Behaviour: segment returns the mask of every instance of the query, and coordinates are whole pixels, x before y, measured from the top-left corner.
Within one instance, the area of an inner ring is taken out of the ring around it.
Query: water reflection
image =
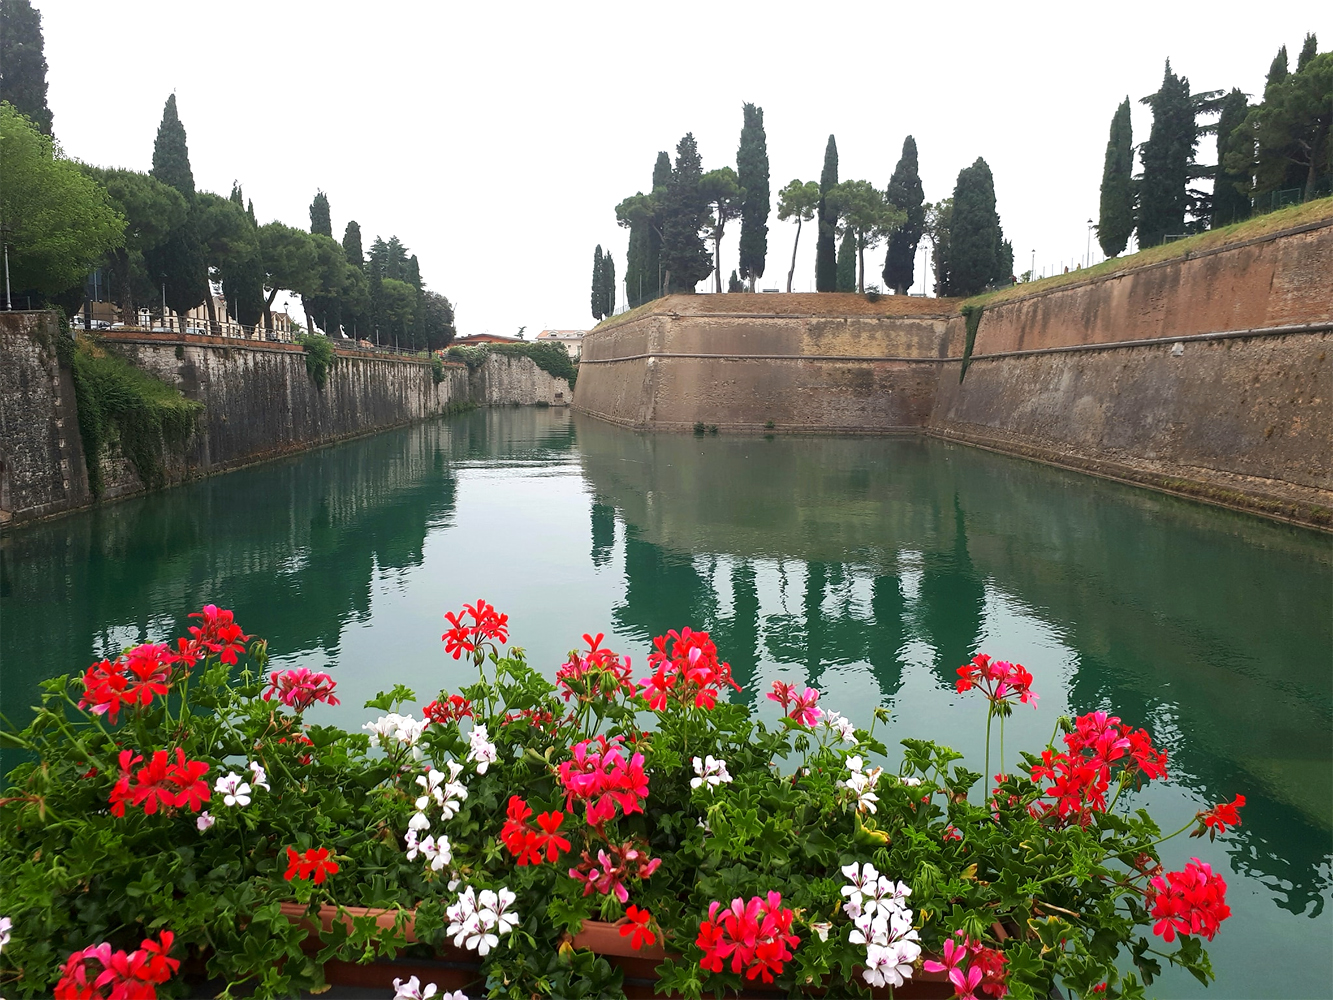
[[[361,697],[400,679],[425,692],[459,680],[438,645],[440,612],[482,595],[507,610],[533,662],[552,670],[583,630],[603,631],[641,667],[651,637],[685,624],[710,629],[744,689],[738,696],[768,712],[761,692],[777,676],[827,689],[834,705],[866,725],[875,705],[891,706],[904,734],[940,736],[975,756],[983,718],[976,703],[953,693],[954,669],[982,647],[1039,668],[1042,711],[1013,719],[1015,743],[1043,741],[1060,711],[1105,708],[1152,729],[1171,748],[1173,785],[1150,793],[1153,810],[1180,824],[1201,804],[1243,792],[1250,799],[1239,839],[1186,847],[1222,863],[1230,851],[1237,929],[1215,961],[1238,990],[1265,990],[1245,969],[1262,969],[1273,949],[1323,947],[1329,920],[1273,922],[1277,908],[1314,918],[1329,894],[1333,817],[1332,561],[1328,538],[960,447],[912,439],[741,439],[638,435],[554,410],[485,411],[382,435],[19,531],[0,544],[0,712],[21,720],[41,678],[76,668],[126,643],[178,634],[184,611],[207,601],[228,605],[287,662],[335,669],[348,696],[337,722],[358,725]],[[1306,980],[1292,979],[1287,993],[1301,996]]]

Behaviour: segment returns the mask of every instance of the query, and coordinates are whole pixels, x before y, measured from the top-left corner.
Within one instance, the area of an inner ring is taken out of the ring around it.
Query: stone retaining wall
[[[167,485],[444,414],[469,405],[558,404],[573,395],[566,381],[552,377],[527,358],[492,355],[473,372],[460,362],[445,363],[443,380],[437,383],[429,360],[348,350],[339,352],[321,390],[306,371],[304,351],[293,345],[113,330],[98,336],[98,344],[205,405],[196,429],[183,450],[161,455]],[[94,500],[89,489],[70,372],[56,358],[55,345],[61,334],[54,313],[0,313],[0,522],[20,521],[87,506]],[[145,487],[133,465],[112,445],[101,457],[104,500],[141,492]]]

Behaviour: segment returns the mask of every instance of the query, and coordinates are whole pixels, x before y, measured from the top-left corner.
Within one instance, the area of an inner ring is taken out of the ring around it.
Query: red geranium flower
[[[441,637],[446,645],[446,652],[458,660],[464,652],[473,653],[481,645],[487,642],[504,644],[508,640],[507,615],[498,613],[494,607],[480,598],[474,606],[465,604],[462,611],[458,613],[448,612],[444,617],[452,627]],[[472,624],[465,624],[464,616],[472,616]]]
[[[331,858],[328,848],[311,848],[299,854],[294,847],[286,847],[288,858],[288,868],[284,876],[287,881],[291,881],[295,878],[306,879],[313,875],[313,880],[316,885],[322,884],[328,875],[335,874],[341,869],[338,863]]]
[[[471,702],[460,695],[451,695],[443,700],[434,700],[423,709],[423,717],[433,723],[444,724],[457,721],[463,718],[473,718]]]
[[[233,612],[208,603],[198,612],[191,613],[188,617],[202,619],[202,626],[190,626],[188,630],[193,638],[193,652],[205,654],[210,653],[219,655],[221,662],[228,665],[235,665],[238,654],[245,651],[244,643],[250,639],[234,621]]]
[[[668,698],[682,704],[710,710],[715,707],[722,685],[729,685],[739,691],[739,687],[732,678],[730,665],[719,660],[716,647],[706,632],[697,632],[685,627],[678,632],[674,630],[654,639],[655,651],[649,654],[648,665],[653,674],[649,679],[639,683],[648,699],[651,708],[654,704],[664,709]]]
[[[1222,877],[1213,873],[1209,865],[1194,857],[1182,872],[1166,872],[1153,878],[1147,891],[1147,904],[1156,922],[1152,931],[1168,943],[1173,942],[1177,933],[1200,935],[1212,940],[1222,920],[1231,914],[1225,902],[1226,884]]]
[[[1225,833],[1232,827],[1239,826],[1241,822],[1238,810],[1246,804],[1246,796],[1238,794],[1231,803],[1224,802],[1214,805],[1210,810],[1198,812],[1199,826],[1191,833],[1191,837],[1200,836],[1207,832],[1211,840],[1219,833]]]
[[[629,936],[632,949],[639,950],[646,945],[651,947],[656,941],[656,935],[650,930],[651,914],[647,909],[642,909],[632,904],[627,907],[626,914],[629,922],[621,925],[619,934],[623,937]]]

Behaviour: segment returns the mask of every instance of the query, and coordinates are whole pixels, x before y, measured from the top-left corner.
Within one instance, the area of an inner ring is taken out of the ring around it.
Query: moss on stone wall
[[[979,304],[969,304],[962,307],[961,311],[965,321],[965,341],[959,379],[962,382],[968,368],[975,343],[977,333],[985,305]]]
[[[327,337],[317,334],[306,334],[298,337],[297,342],[304,348],[306,371],[321,392],[326,384],[328,372],[335,363],[335,352]]]
[[[164,479],[161,458],[164,449],[183,449],[195,427],[197,418],[204,408],[201,403],[185,399],[178,390],[155,378],[98,345],[95,340],[81,335],[76,341],[62,335],[59,347],[61,358],[71,369],[90,489],[95,499],[101,495],[103,486],[101,459],[105,446],[117,441],[146,488],[162,486]]]

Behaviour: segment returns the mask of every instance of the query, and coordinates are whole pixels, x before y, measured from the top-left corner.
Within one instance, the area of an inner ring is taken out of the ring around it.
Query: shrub
[[[188,639],[137,646],[78,675],[48,680],[35,718],[22,732],[0,731],[0,742],[25,753],[0,804],[0,912],[13,925],[0,957],[0,982],[11,995],[70,995],[98,956],[120,949],[106,976],[125,996],[184,991],[165,961],[204,960],[208,974],[263,997],[322,988],[324,962],[396,954],[410,910],[420,948],[474,951],[491,996],[617,996],[621,973],[571,943],[588,919],[616,920],[635,951],[662,942],[659,989],[695,997],[765,983],[786,994],[859,995],[930,970],[947,971],[962,995],[1044,997],[1057,980],[1083,995],[1140,996],[1164,957],[1204,980],[1212,976],[1200,937],[1212,938],[1227,913],[1223,880],[1197,860],[1178,873],[1161,870],[1158,829],[1145,811],[1114,810],[1128,787],[1166,777],[1166,756],[1145,732],[1098,711],[1063,724],[1063,740],[1007,770],[1002,751],[993,789],[944,745],[908,738],[898,774],[881,769],[883,709],[862,729],[829,708],[815,689],[776,681],[766,696],[782,713],[774,724],[727,696],[739,688],[708,634],[685,629],[655,638],[644,678],[591,634],[548,681],[508,641],[508,618],[482,601],[446,616],[445,654],[472,663],[478,680],[408,713],[416,693],[399,685],[365,704],[382,715],[353,733],[306,720],[315,704],[338,704],[334,678],[304,669],[268,671],[267,647],[213,605],[196,612]],[[958,691],[977,690],[988,699],[987,769],[992,720],[1003,724],[1016,705],[1035,704],[1032,676],[1021,666],[980,656],[959,669]],[[358,904],[397,912],[391,928],[365,916],[322,933],[320,951],[305,953],[306,931],[281,913],[285,902],[316,918],[321,907]],[[1184,828],[1214,834],[1237,824],[1243,797],[1200,814]],[[158,976],[127,991],[136,967]]]
[[[319,334],[301,334],[295,339],[304,349],[306,371],[315,384],[321,392],[326,383],[328,373],[335,363],[335,355],[332,344],[327,337]]]

